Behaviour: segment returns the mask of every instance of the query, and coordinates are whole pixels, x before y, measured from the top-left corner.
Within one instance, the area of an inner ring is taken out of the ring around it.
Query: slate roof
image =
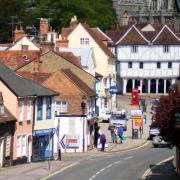
[[[79,88],[89,96],[92,97],[96,96],[96,93],[89,87],[80,79],[69,69],[63,69],[61,70],[68,78],[69,76],[69,79],[75,83]]]
[[[3,82],[15,95],[19,97],[32,96],[54,96],[58,95],[58,93],[42,86],[31,81],[15,74],[14,72],[7,67],[1,62],[0,63],[0,80],[3,81]]]

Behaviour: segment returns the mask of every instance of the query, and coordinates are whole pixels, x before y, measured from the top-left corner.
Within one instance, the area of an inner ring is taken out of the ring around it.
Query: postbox
[[[138,89],[134,88],[132,89],[131,100],[131,105],[134,106],[138,106],[139,104],[138,91]]]

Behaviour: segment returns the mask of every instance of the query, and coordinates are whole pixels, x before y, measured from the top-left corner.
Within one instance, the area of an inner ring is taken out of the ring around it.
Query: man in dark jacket
[[[101,151],[104,151],[105,148],[106,138],[105,134],[102,133],[100,136],[100,142],[102,146],[101,147]]]

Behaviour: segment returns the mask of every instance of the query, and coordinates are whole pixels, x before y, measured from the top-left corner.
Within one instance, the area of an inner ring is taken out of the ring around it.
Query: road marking
[[[170,160],[173,160],[174,158],[174,156],[172,156],[159,162],[155,164],[152,168],[148,168],[145,172],[141,178],[141,180],[146,180],[147,178],[150,174],[151,172],[152,174],[152,170],[156,168],[156,166],[160,165]]]
[[[80,162],[76,162],[63,168],[45,177],[40,179],[41,180],[45,180],[51,177],[56,175],[57,174],[62,172],[69,168],[74,166],[78,164]]]
[[[124,160],[132,159],[133,157],[134,156],[131,156],[124,158]]]
[[[119,161],[114,162],[114,164],[117,164],[121,162],[121,160]]]
[[[103,168],[99,171],[101,172],[105,170],[105,168]]]

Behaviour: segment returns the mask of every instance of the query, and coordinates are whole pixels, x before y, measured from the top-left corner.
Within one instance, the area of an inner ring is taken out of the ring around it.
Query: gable
[[[148,42],[143,35],[139,32],[138,31],[133,25],[124,35],[117,43],[117,44],[122,45],[147,45],[148,43]]]
[[[22,46],[28,46],[28,50],[39,51],[41,50],[26,37],[24,37],[21,39],[8,49],[9,50],[11,51],[16,50],[22,50]]]
[[[147,25],[140,30],[143,32],[155,31],[154,27],[150,24]]]
[[[153,44],[156,45],[180,45],[180,39],[174,34],[175,33],[171,31],[173,30],[171,30],[166,26],[164,26],[157,36],[155,38],[153,41]]]

